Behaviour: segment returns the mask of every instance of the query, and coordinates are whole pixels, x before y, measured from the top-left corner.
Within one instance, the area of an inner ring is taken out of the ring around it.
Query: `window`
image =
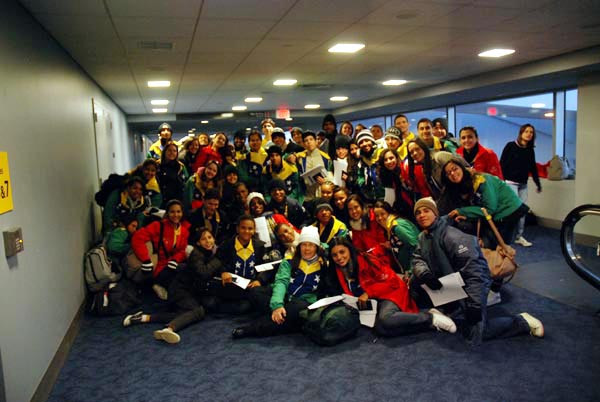
[[[357,124],[359,124],[359,123],[363,125],[367,128],[369,128],[374,125],[377,124],[381,126],[384,132],[385,132],[386,128],[385,123],[385,116],[380,116],[378,117],[368,118],[351,121],[355,129]]]
[[[440,117],[447,118],[447,112],[446,108],[440,108],[438,109],[433,109],[411,112],[407,113],[403,113],[407,118],[410,124],[410,131],[416,134],[417,132],[417,124],[419,120],[423,118],[427,118],[433,120]]]
[[[575,169],[576,163],[576,139],[577,117],[577,96],[578,92],[575,88],[574,90],[565,91],[565,109],[564,152],[564,156],[568,158],[571,168]]]

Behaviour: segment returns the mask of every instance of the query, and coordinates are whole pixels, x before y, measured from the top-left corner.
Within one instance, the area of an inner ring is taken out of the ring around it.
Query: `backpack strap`
[[[160,223],[159,246],[158,244],[159,249],[162,247],[166,257],[167,257],[168,260],[170,257],[170,253],[168,252],[166,247],[163,241],[164,228],[164,224],[162,220],[160,222]]]

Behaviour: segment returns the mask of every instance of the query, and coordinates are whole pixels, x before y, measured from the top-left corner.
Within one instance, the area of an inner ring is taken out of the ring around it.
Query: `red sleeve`
[[[380,298],[388,294],[398,288],[396,281],[400,280],[393,270],[388,266],[377,260],[368,261],[361,255],[358,256],[359,268],[359,275],[361,286],[369,296],[371,298]]]
[[[158,238],[160,231],[160,222],[154,222],[146,226],[135,232],[132,238],[131,246],[136,256],[142,261],[147,261],[151,259],[147,249],[146,244],[150,240],[156,249],[158,242]]]
[[[186,226],[182,224],[181,229],[181,236],[177,239],[177,243],[174,254],[172,254],[170,259],[180,263],[186,260],[186,255],[185,251],[188,243],[189,232]]]

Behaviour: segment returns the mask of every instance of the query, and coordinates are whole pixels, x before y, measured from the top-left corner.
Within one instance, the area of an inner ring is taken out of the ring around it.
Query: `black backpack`
[[[142,302],[139,295],[139,291],[134,284],[127,280],[121,280],[120,282],[108,284],[103,290],[88,295],[86,310],[89,314],[100,316],[121,315],[125,314],[140,306]]]
[[[301,312],[301,316],[304,320],[302,328],[302,332],[317,344],[324,346],[332,346],[340,343],[354,336],[360,327],[359,311],[347,305],[344,302],[340,301],[335,303],[312,310],[305,309]]]
[[[95,200],[98,205],[104,207],[109,196],[115,189],[121,190],[124,186],[127,179],[128,179],[128,175],[120,175],[113,172],[101,185],[100,189],[95,195]]]

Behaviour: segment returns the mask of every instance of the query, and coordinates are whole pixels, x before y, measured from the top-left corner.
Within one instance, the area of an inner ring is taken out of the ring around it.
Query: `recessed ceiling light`
[[[293,79],[279,79],[275,81],[274,80],[273,85],[278,86],[288,86],[295,85],[297,82],[297,80]]]
[[[355,44],[349,43],[339,43],[328,49],[328,52],[333,53],[354,53],[364,48],[365,46],[364,44],[360,43]]]
[[[543,115],[546,117],[550,117],[548,118],[553,117],[554,117],[554,113],[552,112],[548,112]]]
[[[162,100],[159,99],[155,100],[151,100],[151,104],[154,105],[167,105],[169,104],[169,100]]]
[[[382,82],[383,85],[388,86],[392,86],[403,85],[407,83],[407,81],[402,79],[391,79],[393,80],[389,80]]]
[[[318,104],[308,104],[303,107],[306,109],[319,109],[320,107],[320,105]]]
[[[532,106],[530,107],[535,108],[544,108],[546,105],[543,103],[534,103],[530,105]]]
[[[227,118],[232,117],[235,115],[232,113],[223,113],[222,112],[221,117]]]
[[[338,102],[345,101],[349,98],[346,96],[334,96],[330,98],[330,101]]]
[[[478,54],[479,57],[496,58],[497,58],[509,55],[515,53],[515,49],[489,49],[491,50],[484,51]]]
[[[148,81],[147,85],[152,88],[153,87],[170,87],[170,81]]]
[[[264,99],[261,97],[248,97],[243,100],[247,103],[258,103],[262,101]]]
[[[207,120],[203,120],[202,119],[201,124],[207,124],[210,122]]]
[[[152,109],[153,113],[165,113],[169,110],[166,108],[154,108]]]
[[[288,117],[284,120],[288,121],[292,121],[294,119],[292,117]]]
[[[245,111],[247,108],[247,106],[243,106],[244,105],[240,106],[233,106],[232,109],[234,111]]]

